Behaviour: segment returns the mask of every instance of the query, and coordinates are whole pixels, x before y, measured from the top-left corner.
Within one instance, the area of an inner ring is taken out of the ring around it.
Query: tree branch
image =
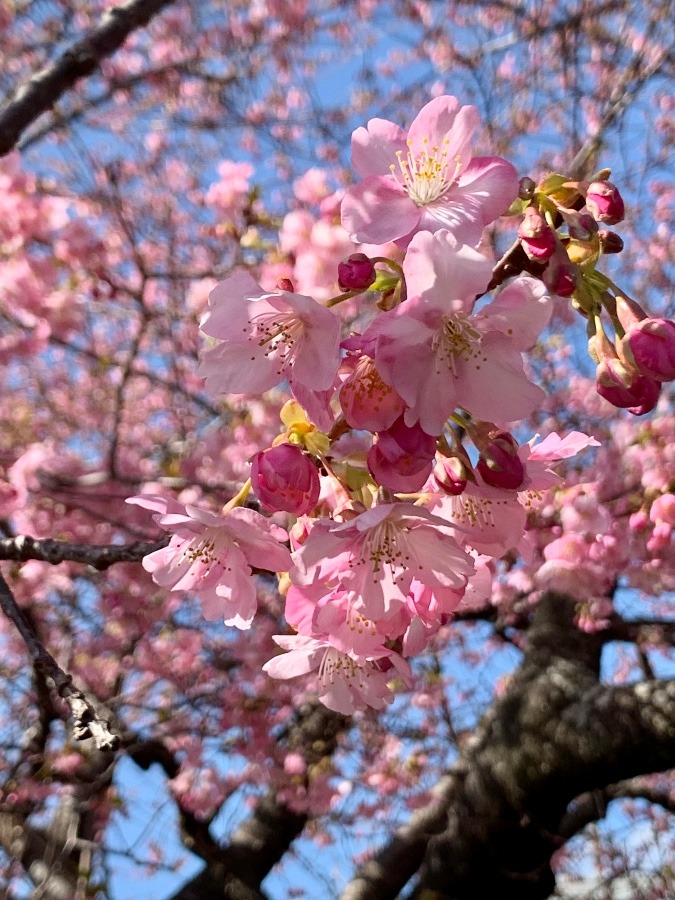
[[[78,80],[92,73],[103,59],[113,54],[133,31],[145,25],[174,0],[127,0],[127,2],[106,12],[96,26],[84,37],[69,48],[54,62],[44,68],[17,89],[13,97],[0,111],[0,156],[10,152],[16,145],[25,129],[43,113],[49,110],[67,90],[71,88]]]
[[[0,575],[0,605],[3,611],[16,627],[24,641],[36,669],[51,679],[54,683],[58,694],[69,706],[73,720],[73,734],[76,740],[94,739],[97,749],[104,751],[114,751],[119,745],[119,737],[110,731],[109,724],[99,716],[94,708],[81,691],[73,686],[71,675],[63,671],[39,640],[16,601],[1,573]]]
[[[609,802],[618,799],[643,799],[675,815],[675,797],[669,787],[657,787],[648,779],[636,777],[610,785],[603,789],[585,793],[574,800],[569,809],[561,819],[557,831],[562,838],[569,840],[587,825],[604,817]]]
[[[218,898],[222,900],[261,900],[264,896],[260,889],[261,883],[272,868],[288,850],[294,839],[302,832],[309,818],[308,813],[295,811],[278,799],[276,790],[272,789],[258,801],[251,816],[238,827],[225,847],[207,859],[207,868],[171,896],[170,900],[197,900],[202,897]],[[335,751],[340,734],[348,725],[349,719],[317,703],[304,703],[298,710],[294,720],[280,739],[290,749],[301,753],[307,764],[308,771],[320,767]],[[189,848],[200,854],[200,850],[197,846]]]
[[[139,562],[147,555],[165,546],[168,542],[168,536],[156,542],[136,542],[126,545],[82,545],[50,539],[37,539],[24,535],[19,535],[13,538],[0,539],[0,559],[18,561],[37,560],[47,562],[55,565],[66,561],[82,563],[101,571],[117,563],[132,562]]]
[[[547,594],[535,608],[524,658],[505,693],[483,717],[473,738],[462,747],[458,761],[439,784],[431,804],[414,815],[375,856],[358,871],[342,900],[393,900],[412,877],[420,870],[420,898],[426,889],[440,900],[498,896],[504,900],[544,900],[555,887],[550,858],[567,838],[558,829],[573,799],[625,779],[670,768],[675,754],[675,681],[650,681],[615,687],[599,683],[599,666],[604,634],[585,634],[574,627],[575,603],[562,595]]]

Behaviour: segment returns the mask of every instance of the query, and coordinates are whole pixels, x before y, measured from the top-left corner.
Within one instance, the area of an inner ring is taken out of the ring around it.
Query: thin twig
[[[58,694],[69,706],[73,720],[73,734],[76,740],[93,739],[98,750],[113,751],[118,748],[120,741],[119,737],[110,731],[109,724],[99,716],[94,708],[81,691],[73,686],[72,676],[64,671],[42,644],[34,632],[23,612],[18,605],[8,585],[0,572],[0,605],[3,611],[16,627],[25,643],[35,668],[53,681]]]

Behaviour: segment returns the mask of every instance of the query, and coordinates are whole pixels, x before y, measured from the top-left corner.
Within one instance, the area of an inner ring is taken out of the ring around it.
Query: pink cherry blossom
[[[452,536],[448,523],[425,510],[410,503],[402,502],[376,506],[342,524],[326,520],[317,521],[304,544],[293,555],[295,567],[291,572],[291,581],[304,587],[318,581],[340,586],[351,593],[355,607],[368,618],[377,622],[404,604],[413,578],[433,588],[462,588],[473,571],[473,561],[460,548]]]
[[[251,566],[269,571],[287,571],[292,563],[289,551],[278,542],[287,539],[286,533],[253,510],[239,507],[232,509],[223,517],[190,505],[184,506],[175,500],[153,495],[131,497],[126,502],[155,511],[154,519],[159,526],[173,535],[167,546],[144,557],[142,565],[160,587],[175,591],[194,591],[200,598],[205,619],[213,620],[223,617],[226,624],[242,629],[249,629],[257,607],[256,587],[252,579]]]
[[[354,241],[378,243],[411,237],[417,231],[447,229],[472,246],[478,244],[484,227],[504,212],[517,195],[518,187],[517,173],[511,164],[498,157],[472,157],[472,146],[479,123],[478,111],[472,106],[461,106],[454,96],[441,96],[434,99],[421,110],[406,133],[395,124],[381,119],[370,119],[367,128],[359,127],[352,135],[352,164],[363,180],[348,189],[342,205],[342,222]]]
[[[264,664],[263,668],[272,678],[287,679],[297,677],[318,669],[319,700],[330,709],[348,715],[368,707],[380,710],[393,700],[393,694],[387,683],[395,676],[401,677],[407,685],[411,686],[411,675],[408,663],[397,653],[384,647],[367,657],[344,653],[336,649],[330,642],[300,635],[274,636],[274,641],[288,653],[276,657]]]
[[[536,438],[518,449],[518,458],[524,471],[524,478],[517,490],[498,487],[485,483],[478,468],[475,473],[475,482],[467,482],[464,491],[456,496],[438,496],[431,499],[430,506],[436,515],[458,526],[455,536],[459,542],[494,557],[501,557],[507,550],[518,547],[523,535],[528,511],[541,505],[542,492],[563,481],[549,466],[562,459],[568,458],[589,447],[600,446],[598,441],[580,432],[573,432],[561,439],[555,432],[539,444],[535,444]]]
[[[422,429],[430,435],[440,435],[450,414],[460,405],[482,420],[504,423],[527,416],[543,399],[543,390],[529,382],[524,372],[522,351],[530,348],[550,318],[551,303],[541,282],[523,276],[506,287],[493,302],[476,314],[472,313],[476,295],[484,290],[490,277],[490,266],[486,259],[466,246],[459,246],[449,233],[440,232],[433,235],[426,233],[417,234],[411,243],[404,265],[410,299],[376,319],[366,332],[364,338],[376,338],[375,364],[383,380],[393,386],[409,407],[405,414],[405,423],[411,425],[418,421]]]
[[[266,293],[247,272],[237,269],[211,292],[208,311],[202,319],[200,328],[205,334],[218,339],[220,343],[203,354],[200,373],[206,380],[206,388],[211,394],[234,393],[262,393],[285,379],[315,391],[327,390],[332,386],[339,366],[339,321],[331,311],[321,306],[309,297],[285,291]]]

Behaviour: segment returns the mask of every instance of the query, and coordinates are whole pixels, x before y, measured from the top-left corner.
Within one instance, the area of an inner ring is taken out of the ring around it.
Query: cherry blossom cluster
[[[523,542],[529,512],[541,504],[545,492],[561,482],[550,466],[599,443],[580,432],[520,442],[513,425],[542,407],[546,394],[531,380],[526,357],[551,319],[554,295],[565,298],[586,319],[600,394],[636,415],[654,408],[662,382],[675,377],[675,324],[649,316],[596,268],[603,254],[621,249],[619,237],[599,226],[616,224],[623,216],[623,200],[604,172],[584,185],[553,174],[538,185],[519,176],[507,160],[472,154],[479,114],[453,97],[441,95],[424,106],[407,131],[378,118],[352,134],[352,162],[361,179],[347,190],[341,206],[342,226],[360,248],[336,266],[340,294],[319,300],[297,292],[287,277],[267,292],[247,270],[235,269],[212,291],[200,326],[207,342],[200,369],[210,396],[259,395],[279,386],[291,396],[281,411],[281,434],[251,459],[250,478],[219,514],[147,494],[129,501],[153,511],[157,524],[172,535],[168,546],[145,557],[144,566],[162,588],[198,594],[206,617],[247,630],[257,609],[254,573],[278,572],[289,632],[274,638],[283,652],[263,666],[273,678],[290,678],[316,671],[319,697],[330,708],[346,714],[368,706],[379,710],[392,700],[395,682],[411,685],[410,657],[420,653],[460,607],[486,601],[491,593],[495,561]],[[481,245],[485,228],[504,214],[522,217],[515,246],[523,264],[493,267]],[[252,490],[259,509],[249,508]],[[393,244],[399,259],[386,253]]]

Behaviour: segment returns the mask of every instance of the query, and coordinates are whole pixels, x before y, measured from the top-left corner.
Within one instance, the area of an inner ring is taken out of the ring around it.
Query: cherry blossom
[[[285,379],[298,383],[308,390],[322,391],[332,386],[339,364],[338,350],[340,324],[336,317],[309,297],[284,291],[266,294],[247,272],[236,270],[211,291],[208,310],[199,325],[205,334],[218,339],[220,343],[204,354],[200,369],[210,393],[262,393]]]
[[[295,564],[290,577],[295,584],[306,586],[318,581],[339,585],[352,594],[355,606],[368,618],[377,621],[404,604],[413,578],[433,588],[462,588],[473,571],[473,561],[459,547],[452,537],[448,524],[426,510],[405,502],[378,505],[342,524],[318,519],[304,544],[292,554]]]
[[[517,194],[517,174],[512,165],[499,157],[472,157],[472,146],[479,123],[478,111],[472,106],[461,106],[454,96],[440,96],[429,102],[419,113],[406,133],[394,123],[381,119],[371,119],[366,128],[359,127],[352,136],[352,164],[363,180],[348,190],[342,205],[342,222],[354,241],[379,243],[391,240],[408,238],[417,231],[447,229],[467,244],[477,245],[484,227],[503,213]]]
[[[430,435],[440,435],[450,414],[460,405],[479,418],[500,423],[516,420],[530,413],[543,399],[543,391],[528,380],[523,367],[522,351],[530,348],[551,315],[551,303],[541,283],[531,278],[521,277],[506,287],[497,298],[477,313],[473,312],[476,295],[486,288],[490,267],[484,257],[465,246],[460,246],[446,231],[432,235],[425,233],[416,236],[411,243],[404,266],[410,299],[376,319],[363,336],[376,340],[375,363],[380,376],[396,390],[406,403],[405,421],[409,426],[417,422]]]
[[[372,653],[365,657],[340,652],[327,641],[298,635],[290,636],[275,636],[274,641],[288,653],[276,657],[264,664],[263,669],[273,678],[285,679],[297,677],[318,669],[319,698],[329,709],[348,715],[367,707],[380,710],[393,700],[393,693],[388,684],[397,675],[406,683],[411,684],[409,664],[398,654],[381,646],[379,653]]]
[[[205,619],[224,618],[226,624],[242,629],[249,629],[257,607],[256,587],[251,577],[253,567],[278,572],[288,570],[292,564],[289,551],[278,542],[287,539],[286,533],[253,510],[235,507],[224,516],[219,516],[191,505],[184,506],[176,501],[152,494],[129,498],[127,502],[154,511],[157,524],[172,535],[169,545],[146,556],[142,564],[159,586],[175,591],[194,591],[200,598]]]

